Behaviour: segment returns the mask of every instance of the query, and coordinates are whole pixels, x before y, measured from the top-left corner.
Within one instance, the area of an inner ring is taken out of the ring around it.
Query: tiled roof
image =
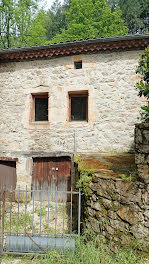
[[[86,53],[93,53],[107,51],[126,50],[139,49],[143,49],[149,45],[149,34],[137,34],[135,35],[130,35],[114,37],[110,37],[90,39],[76,41],[70,42],[68,41],[64,43],[62,42],[58,44],[54,44],[42,46],[36,46],[12,49],[0,50],[0,62],[13,61],[31,60],[40,59],[48,59],[54,57],[83,54]]]

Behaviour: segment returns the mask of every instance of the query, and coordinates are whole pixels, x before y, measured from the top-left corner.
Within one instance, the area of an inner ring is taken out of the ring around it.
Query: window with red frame
[[[48,121],[48,93],[44,93],[40,94],[32,94],[32,111],[31,116],[32,114],[32,121]]]
[[[88,92],[86,91],[81,91],[77,92],[69,92],[69,121],[88,121]]]

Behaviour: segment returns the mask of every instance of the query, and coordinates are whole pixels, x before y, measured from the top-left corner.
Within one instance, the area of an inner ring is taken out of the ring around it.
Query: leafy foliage
[[[26,42],[28,46],[41,45],[48,44],[48,41],[46,37],[43,36],[46,36],[47,32],[46,28],[46,24],[50,24],[51,23],[51,19],[48,15],[44,10],[40,10],[35,16],[31,23],[28,31],[27,34],[32,35],[34,36],[30,36],[26,37]]]
[[[65,14],[65,10],[66,12],[68,8],[69,8],[68,3],[66,3],[62,5],[60,1],[59,0],[55,0],[53,4],[47,14],[51,21],[48,21],[48,23],[46,23],[46,26],[47,36],[50,41],[56,34],[62,33],[61,32],[62,29],[66,29],[67,25]]]
[[[129,29],[130,32],[135,33],[139,30],[143,29],[143,26],[144,28],[146,22],[145,20],[147,16],[147,10],[149,10],[149,1],[147,0],[119,0],[119,5],[122,11],[123,18],[125,21],[126,25]]]
[[[147,31],[147,23],[149,23],[148,19],[149,1],[147,0],[107,0],[108,6],[109,4],[111,11],[115,10],[117,6],[119,6],[122,12],[122,18],[124,19],[125,23],[125,24],[131,33],[135,33],[138,31]]]
[[[59,0],[55,0],[51,8],[47,11],[38,8],[38,4],[39,0],[0,0],[0,33],[1,31],[0,38],[1,42],[0,44],[0,48],[6,48],[27,46],[48,44],[50,39],[51,39],[57,34],[61,33],[61,29],[66,29],[67,25],[65,13],[69,8],[70,0],[65,0],[63,6]]]
[[[84,170],[81,170],[80,173],[80,178],[78,182],[77,181],[77,186],[75,187],[80,188],[81,188],[82,194],[84,194],[85,197],[88,197],[90,194],[90,190],[89,185],[91,182],[93,176],[92,173],[89,172]]]
[[[127,33],[128,31],[132,33],[142,30],[145,25],[147,26],[148,20],[149,0],[87,0],[64,0],[62,5],[61,0],[55,0],[50,9],[46,11],[38,6],[39,0],[0,0],[0,48],[22,47],[23,46],[38,45],[49,44],[49,39],[51,43],[82,38],[87,38],[123,35]]]
[[[1,42],[0,47],[2,48],[6,48],[13,47],[17,42],[17,46],[20,46],[27,45],[27,41],[25,36],[23,35],[28,33],[28,30],[31,24],[33,17],[36,12],[37,8],[37,0],[25,0],[27,1],[21,0],[1,0],[0,5],[0,32],[1,32],[0,36]]]
[[[138,82],[137,82],[136,86],[139,91],[139,94],[138,94],[140,97],[143,96],[147,98],[147,101],[149,98],[149,47],[145,49],[144,54],[140,55],[139,64],[137,68],[136,74],[137,73],[141,75],[141,80]],[[146,106],[141,107],[143,111],[142,114],[142,119],[147,122],[149,122],[149,104]]]
[[[68,23],[67,31],[63,29],[61,34],[56,35],[52,42],[57,42],[61,41],[72,40],[79,38],[90,38],[104,36],[110,36],[123,35],[127,33],[127,29],[124,25],[124,21],[121,18],[121,12],[119,7],[112,13],[109,7],[104,0],[72,0],[70,4],[70,8],[66,15],[66,19]]]

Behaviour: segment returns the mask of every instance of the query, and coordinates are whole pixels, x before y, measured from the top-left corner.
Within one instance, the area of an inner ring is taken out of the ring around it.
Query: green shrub
[[[81,189],[82,194],[87,198],[89,195],[90,197],[91,188],[90,190],[89,185],[92,180],[92,173],[91,173],[87,171],[82,171],[84,170],[80,171],[80,178],[77,183],[76,186],[76,187]]]
[[[141,75],[141,80],[138,82],[137,82],[136,86],[139,91],[139,94],[137,94],[141,97],[144,96],[148,101],[149,97],[149,47],[145,49],[144,54],[140,55],[139,61],[139,65],[138,65],[136,73]],[[148,122],[149,122],[149,104],[147,105],[141,107],[141,108],[143,111],[141,113],[141,117],[143,121]]]

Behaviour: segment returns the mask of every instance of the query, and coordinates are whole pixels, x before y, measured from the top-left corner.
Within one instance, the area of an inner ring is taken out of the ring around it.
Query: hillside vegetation
[[[129,33],[144,32],[148,32],[149,28],[149,17],[148,13],[149,7],[149,0],[78,0],[64,0],[62,4],[60,0],[55,0],[53,4],[49,10],[45,10],[44,5],[42,8],[42,0],[26,0],[28,1],[20,0],[0,0],[0,48],[3,49],[15,47],[20,47],[38,45],[42,45],[57,42],[85,38],[89,38],[122,35]]]

